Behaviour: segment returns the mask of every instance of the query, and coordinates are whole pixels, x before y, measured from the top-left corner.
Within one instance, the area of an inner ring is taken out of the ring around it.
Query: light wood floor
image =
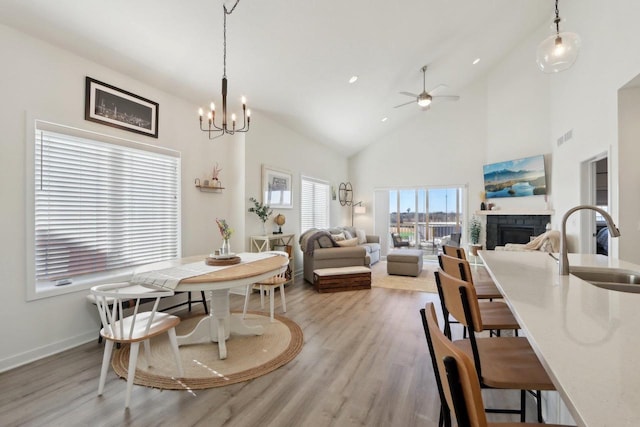
[[[137,386],[133,388],[130,411],[123,410],[125,383],[110,370],[103,396],[96,396],[103,346],[93,342],[13,370],[0,374],[0,425],[5,426],[137,426],[160,425],[185,426],[437,426],[439,400],[419,312],[429,300],[438,303],[436,294],[376,288],[370,290],[322,294],[316,293],[309,284],[299,281],[287,288],[287,316],[298,323],[304,331],[304,348],[292,362],[269,374],[251,381],[226,387],[194,391],[166,391]],[[485,395],[486,403],[517,406],[518,391],[490,391]],[[241,296],[231,295],[232,309],[241,309],[243,301]],[[510,416],[490,415],[491,420],[518,420]]]

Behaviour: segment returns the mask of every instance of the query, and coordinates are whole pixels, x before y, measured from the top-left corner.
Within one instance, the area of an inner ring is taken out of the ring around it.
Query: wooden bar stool
[[[477,338],[475,334],[486,329],[483,325],[483,320],[474,288],[471,283],[458,279],[442,271],[438,272],[447,312],[469,330],[469,339],[457,340],[452,343],[474,360],[478,378],[482,387],[489,388],[521,390],[521,410],[491,409],[486,410],[490,412],[519,413],[523,422],[525,418],[525,403],[526,391],[531,391],[537,398],[538,419],[542,422],[542,412],[540,394],[540,390],[555,390],[555,387],[525,337],[501,337]]]
[[[463,248],[462,248],[458,246],[447,245],[443,245],[442,247],[444,256],[445,255],[466,260],[466,254]]]
[[[460,279],[472,282],[476,290],[479,299],[499,299],[503,297],[493,281],[491,279],[485,280],[476,280],[473,276],[470,265],[465,255],[464,249],[460,248],[454,248],[459,250],[455,252],[462,254],[462,257],[456,257],[444,254],[439,256],[439,263],[441,268],[446,272]]]
[[[480,309],[482,312],[486,327],[491,331],[495,330],[496,335],[500,337],[500,330],[505,329],[513,329],[516,336],[518,336],[519,325],[514,328],[508,326],[517,325],[517,322],[508,308],[503,302],[494,302],[493,298],[502,298],[501,294],[493,282],[481,282],[478,284],[474,281],[469,263],[466,259],[453,257],[443,254],[438,257],[439,263],[442,270],[455,277],[473,284],[478,300],[489,300],[480,302]],[[447,316],[445,318],[445,332],[449,337],[450,323],[459,323]],[[443,312],[447,311],[441,295],[441,300]],[[463,248],[454,248],[460,250],[459,252],[465,257]],[[466,338],[466,327],[463,331],[463,337]],[[497,327],[494,329],[489,329],[492,324]],[[436,276],[436,283],[439,279]]]
[[[459,427],[520,426],[522,423],[489,423],[486,418],[485,409],[481,391],[481,386],[475,371],[474,362],[440,331],[433,303],[427,303],[425,308],[420,310],[424,328],[442,403],[441,419],[449,414],[452,407]],[[532,426],[563,427],[557,425],[533,423],[526,426]],[[441,425],[450,426],[450,420],[443,421]]]

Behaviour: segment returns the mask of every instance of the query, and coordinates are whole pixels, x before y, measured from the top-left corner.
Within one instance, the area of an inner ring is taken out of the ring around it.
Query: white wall
[[[563,212],[582,202],[581,163],[599,154],[608,152],[611,171],[610,209],[617,223],[623,206],[636,207],[638,181],[630,164],[619,162],[618,145],[618,90],[640,72],[640,56],[633,54],[635,47],[632,41],[640,39],[640,28],[636,23],[640,10],[640,3],[632,0],[616,0],[604,3],[597,0],[563,2],[561,13],[569,21],[563,30],[576,32],[582,37],[582,48],[576,64],[565,72],[547,75],[539,71],[535,62],[536,47],[549,33],[547,23],[517,45],[486,77],[463,91],[461,101],[441,109],[433,108],[424,116],[416,114],[415,122],[406,124],[350,159],[350,176],[359,199],[370,201],[374,188],[383,187],[469,183],[470,212],[477,209],[479,192],[482,187],[482,164],[546,153],[549,193],[547,200],[541,196],[513,199],[497,199],[496,203],[503,209],[553,209],[552,226],[558,230]],[[627,249],[619,256],[632,262],[640,251],[640,240],[635,237],[639,220],[637,214],[629,214],[634,217],[624,221],[627,234],[611,241],[610,254],[618,257],[618,241]],[[573,215],[567,223],[571,251],[579,249],[580,215]],[[574,137],[558,147],[556,141],[570,129]],[[637,159],[637,150],[624,157],[629,163]],[[370,227],[373,216],[367,213]]]
[[[547,75],[538,71],[535,62],[535,47],[549,32],[547,24],[516,46],[508,56],[491,71],[488,80],[488,162],[549,152],[547,159],[550,189],[549,206],[555,213],[552,218],[553,227],[558,230],[563,213],[572,207],[584,202],[582,195],[587,184],[581,180],[581,163],[603,153],[608,153],[610,170],[610,211],[616,222],[621,223],[623,210],[637,208],[637,176],[633,171],[637,168],[631,164],[637,157],[638,151],[630,144],[626,154],[619,153],[618,140],[618,90],[640,72],[640,57],[633,54],[635,47],[632,41],[640,39],[640,28],[636,23],[640,10],[640,3],[632,0],[616,0],[604,3],[597,0],[566,1],[561,7],[561,16],[568,20],[560,30],[576,32],[582,38],[582,47],[577,62],[568,70],[557,74]],[[627,248],[619,257],[629,261],[638,260],[637,255],[640,251],[640,243],[634,234],[638,225],[638,216],[630,213],[620,238],[611,240],[610,255],[618,257],[618,242]],[[567,223],[570,252],[580,249],[580,215],[574,213]],[[530,208],[542,209],[546,207],[543,197],[520,198],[516,202]],[[557,138],[572,130],[573,137],[558,147]],[[505,199],[500,203],[509,209],[515,201]]]
[[[490,201],[503,210],[544,210],[548,208],[546,201],[552,199],[551,148],[549,140],[549,76],[539,71],[535,61],[536,45],[546,36],[546,32],[538,32],[519,43],[500,63],[493,67],[487,78],[487,150],[483,159],[486,164],[544,154],[547,173],[548,195],[516,198],[495,198]],[[484,179],[481,175],[475,179]]]
[[[97,338],[98,325],[97,310],[85,300],[87,289],[58,296],[26,302],[26,201],[30,194],[24,165],[32,160],[26,158],[26,115],[65,125],[177,150],[182,155],[182,251],[184,256],[209,253],[222,244],[215,218],[226,218],[235,230],[231,247],[239,250],[247,248],[245,235],[255,234],[257,225],[247,211],[248,194],[259,195],[260,179],[260,164],[264,162],[293,170],[296,180],[302,173],[337,182],[346,178],[346,161],[333,152],[294,134],[256,112],[249,135],[226,136],[211,142],[197,127],[196,105],[59,48],[4,26],[0,25],[0,56],[4,59],[0,71],[0,92],[3,96],[0,111],[2,130],[0,168],[3,208],[0,212],[0,271],[3,288],[3,307],[0,311],[0,322],[5,326],[0,333],[0,371]],[[90,122],[84,120],[85,75],[129,91],[159,103],[159,139],[152,138]],[[225,190],[220,193],[199,192],[194,185],[195,178],[205,179],[216,162],[223,168],[220,177]],[[297,181],[296,209],[286,214],[288,221],[284,229],[299,232],[299,181]],[[333,216],[338,217],[338,209],[332,209]]]
[[[522,42],[483,79],[460,91],[462,98],[458,103],[443,103],[425,113],[416,110],[415,122],[407,123],[372,144],[370,148],[352,157],[348,165],[340,156],[256,113],[250,134],[210,142],[197,130],[193,104],[55,47],[0,25],[0,54],[3,59],[0,77],[2,135],[0,165],[3,205],[0,215],[0,269],[3,285],[3,308],[0,312],[1,324],[13,326],[1,331],[0,370],[96,337],[97,323],[95,309],[84,301],[85,291],[25,303],[25,204],[27,193],[25,170],[25,112],[54,122],[172,148],[182,152],[183,172],[182,198],[184,255],[206,253],[221,242],[213,221],[218,217],[231,218],[246,215],[232,241],[233,247],[247,247],[247,237],[259,231],[259,222],[248,212],[248,197],[259,194],[262,162],[293,171],[296,209],[282,211],[287,217],[286,231],[299,232],[299,176],[303,174],[327,180],[337,187],[341,181],[351,180],[355,191],[354,200],[363,200],[368,208],[367,215],[357,217],[358,225],[373,231],[373,189],[400,186],[469,184],[470,211],[477,209],[482,183],[482,164],[551,151],[551,207],[557,212],[553,220],[555,229],[563,212],[581,202],[580,163],[602,152],[609,152],[611,176],[610,208],[614,218],[621,224],[622,237],[611,242],[611,254],[616,257],[621,244],[620,258],[631,261],[640,251],[637,235],[637,177],[634,172],[637,152],[618,145],[618,90],[640,72],[640,56],[635,54],[633,41],[640,40],[640,27],[636,25],[640,3],[633,0],[582,0],[562,3],[562,15],[568,18],[567,30],[576,31],[582,38],[582,48],[577,63],[569,70],[549,77],[537,71],[534,59],[536,44],[546,36],[548,24]],[[160,136],[158,140],[84,121],[84,77],[88,75],[160,103]],[[193,178],[202,177],[217,161],[224,169],[220,177],[227,189],[221,194],[198,193],[193,187]],[[332,223],[350,222],[350,212],[336,201],[331,203]],[[571,218],[567,229],[575,240],[579,231],[579,216]],[[573,129],[573,138],[557,148],[556,138]],[[541,209],[542,198],[517,199]],[[620,211],[634,205],[635,215],[627,219]]]
[[[624,171],[624,174],[619,174],[619,188],[620,192],[619,205],[619,220],[618,225],[623,235],[619,238],[619,254],[620,258],[640,265],[640,199],[639,195],[640,181],[640,168],[638,164],[640,157],[640,99],[640,87],[636,87],[624,89],[619,92],[619,171]]]
[[[535,61],[535,46],[544,32],[526,39],[487,74],[460,92],[460,102],[434,105],[428,112],[416,111],[414,119],[377,141],[350,159],[350,174],[358,200],[363,199],[370,207],[374,189],[397,187],[468,185],[468,216],[479,209],[481,193],[483,189],[483,164],[542,154],[546,154],[549,190],[553,187],[551,179],[552,148],[549,139],[549,77],[538,71]],[[543,210],[552,206],[551,195],[509,199],[491,199],[502,210]],[[366,218],[358,219],[373,229],[373,213],[367,212]],[[465,229],[463,240],[467,238]]]
[[[550,103],[551,107],[550,124],[552,142],[569,129],[573,129],[573,139],[558,147],[554,145],[553,157],[554,195],[557,223],[565,211],[573,206],[581,203],[580,196],[584,184],[580,180],[580,167],[582,162],[604,152],[609,152],[611,177],[610,210],[615,222],[619,220],[623,198],[637,199],[637,190],[629,192],[628,188],[638,188],[633,173],[628,166],[619,162],[618,139],[618,90],[640,72],[640,57],[634,54],[636,47],[634,41],[640,40],[640,28],[637,24],[637,19],[640,14],[640,3],[632,0],[615,0],[604,3],[596,0],[566,2],[562,7],[562,15],[570,19],[571,28],[565,28],[579,34],[582,38],[582,48],[576,64],[570,69],[551,78]],[[635,239],[635,243],[625,242],[639,249],[637,239],[621,230],[623,234],[619,239],[612,239],[609,247],[611,256],[618,257],[618,243]],[[568,221],[568,231],[576,243],[580,227],[580,217],[574,214]],[[620,258],[632,261],[626,255],[620,254]],[[570,248],[578,248],[579,244],[575,243]]]
[[[0,54],[4,60],[0,71],[0,92],[3,96],[0,111],[3,132],[0,162],[3,208],[0,212],[0,227],[2,238],[0,261],[3,289],[3,307],[0,311],[0,323],[8,327],[1,328],[0,370],[40,357],[97,337],[98,323],[97,310],[85,301],[87,290],[26,302],[26,219],[25,203],[30,194],[30,178],[25,174],[26,153],[26,127],[26,115],[65,125],[173,149],[182,152],[182,247],[184,255],[209,253],[218,235],[214,225],[215,216],[228,216],[229,194],[207,194],[198,192],[193,184],[195,178],[203,176],[217,161],[226,166],[233,154],[227,147],[229,142],[221,142],[214,146],[198,131],[194,106],[173,96],[4,26],[0,26]],[[140,95],[159,103],[159,139],[152,138],[90,122],[84,120],[84,76],[89,76]]]
[[[251,132],[246,135],[246,180],[245,213],[252,205],[248,198],[253,197],[261,202],[261,174],[263,164],[290,171],[293,178],[293,209],[274,209],[274,213],[266,224],[268,232],[274,228],[273,219],[279,212],[287,218],[282,233],[295,233],[297,240],[300,236],[300,176],[307,176],[327,181],[337,189],[339,183],[347,180],[347,160],[336,152],[285,127],[272,120],[263,114],[252,126]],[[246,236],[245,247],[249,250],[249,236],[262,234],[261,222],[255,214],[246,212]],[[331,225],[344,225],[346,208],[342,208],[337,200],[330,203]],[[296,273],[302,269],[302,254],[296,245],[297,250],[295,255]]]
[[[387,230],[375,230],[373,221],[375,217],[373,196],[376,189],[429,186],[469,186],[469,205],[463,208],[472,212],[479,209],[481,192],[483,187],[482,167],[487,147],[486,93],[484,84],[474,84],[458,93],[462,96],[458,102],[445,102],[436,104],[428,111],[422,111],[416,108],[414,117],[349,159],[350,177],[354,187],[354,200],[363,200],[367,208],[367,213],[357,217],[358,225],[378,234],[386,234]]]

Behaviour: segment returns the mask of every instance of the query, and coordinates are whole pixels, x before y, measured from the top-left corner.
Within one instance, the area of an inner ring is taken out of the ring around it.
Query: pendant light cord
[[[223,0],[223,74],[221,87],[222,101],[222,115],[218,114],[221,119],[221,125],[216,125],[216,113],[214,104],[212,101],[210,110],[207,114],[205,119],[204,111],[201,107],[198,112],[199,116],[200,131],[207,132],[210,140],[218,138],[225,135],[233,135],[237,132],[249,132],[251,117],[251,109],[247,109],[246,98],[242,96],[242,121],[238,123],[242,126],[237,128],[236,123],[238,119],[235,114],[231,114],[231,122],[228,127],[227,116],[227,103],[228,83],[226,74],[227,46],[227,15],[231,15],[241,0]]]
[[[556,31],[559,36],[559,23],[561,19],[560,19],[559,15],[558,2],[560,0],[555,0],[555,13],[556,17],[554,21],[554,22],[556,26]]]
[[[236,1],[232,8],[229,11],[224,3],[223,4],[224,17],[223,22],[223,77],[226,78],[226,49],[227,45],[226,38],[226,17],[232,13],[238,5],[240,0],[236,0]]]

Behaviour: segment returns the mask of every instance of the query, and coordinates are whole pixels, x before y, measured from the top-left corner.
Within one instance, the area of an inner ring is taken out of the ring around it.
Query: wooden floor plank
[[[0,424],[4,426],[119,426],[123,425],[238,426],[437,426],[439,401],[419,312],[428,300],[438,303],[436,294],[378,288],[325,294],[318,294],[311,285],[298,279],[295,285],[286,288],[288,316],[304,330],[304,348],[292,362],[269,374],[251,381],[220,388],[192,391],[170,391],[134,386],[130,411],[123,411],[125,383],[110,370],[103,396],[97,397],[98,379],[103,349],[102,345],[92,342],[16,369],[0,374]],[[500,403],[505,399],[517,406],[518,392],[487,396],[487,399]],[[231,295],[232,309],[242,310],[243,297]],[[511,416],[498,416],[492,419],[518,419]],[[276,297],[276,312],[282,309]]]

